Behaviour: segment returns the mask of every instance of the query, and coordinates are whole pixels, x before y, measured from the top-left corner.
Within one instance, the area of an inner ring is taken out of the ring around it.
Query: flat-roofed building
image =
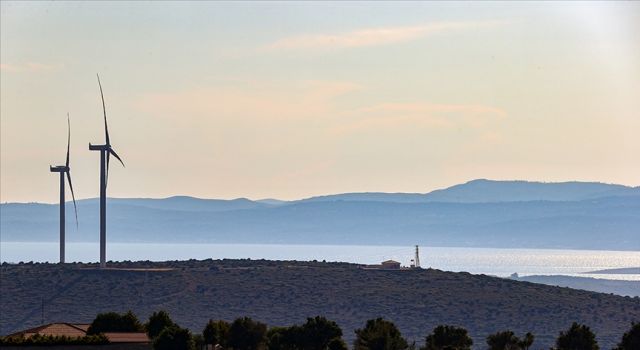
[[[379,269],[388,270],[400,270],[401,268],[401,263],[393,260],[386,260],[379,264],[368,265],[364,265],[363,268],[366,269],[376,269],[381,270]]]
[[[400,268],[401,263],[393,260],[386,260],[381,263],[381,268],[384,269],[400,269]]]

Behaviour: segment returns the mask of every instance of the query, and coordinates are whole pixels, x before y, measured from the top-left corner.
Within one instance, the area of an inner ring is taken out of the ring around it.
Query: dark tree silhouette
[[[248,317],[243,317],[235,320],[230,326],[228,346],[236,350],[260,350],[266,348],[266,337],[267,327],[265,324],[255,321]]]
[[[138,318],[130,311],[122,315],[112,312],[98,314],[87,330],[87,334],[90,335],[108,332],[142,332],[144,329],[143,325],[139,322]]]
[[[290,327],[272,327],[267,331],[268,347],[269,350],[297,350],[298,348],[297,344],[298,344],[301,332],[299,326],[292,326]]]
[[[194,350],[195,348],[191,333],[188,329],[181,328],[175,325],[163,329],[153,342],[153,348],[156,350]]]
[[[229,336],[230,326],[228,322],[221,320],[214,321],[210,319],[203,331],[203,336],[205,344],[219,345],[223,347],[227,347]]]
[[[200,350],[205,348],[206,343],[205,345],[204,337],[201,335],[203,334],[192,334],[192,338],[195,348],[196,349]]]
[[[556,341],[556,349],[561,350],[600,350],[594,334],[588,326],[579,324],[574,322],[570,328],[566,331],[561,331]]]
[[[273,327],[267,332],[268,346],[269,350],[295,350],[299,349],[310,350],[342,349],[347,347],[342,338],[342,331],[338,325],[333,321],[328,320],[324,317],[317,316],[313,318],[307,318],[306,322],[300,326],[296,325],[289,327]]]
[[[402,337],[400,332],[396,326],[391,322],[378,317],[377,319],[368,320],[364,328],[355,330],[356,338],[354,345],[354,350],[403,350],[408,348],[407,341]]]
[[[640,349],[640,323],[632,323],[631,329],[623,334],[621,341],[618,345],[616,350],[635,350]]]
[[[345,342],[342,338],[333,338],[328,344],[327,349],[330,350],[348,350],[347,344]]]
[[[489,335],[486,339],[487,344],[489,350],[518,350],[522,349],[521,340],[511,331],[502,331]]]
[[[177,324],[172,320],[167,312],[163,310],[155,312],[150,316],[148,321],[145,325],[145,328],[149,337],[153,339],[159,335],[163,329],[168,327],[177,326]]]
[[[527,332],[524,337],[520,342],[520,347],[523,349],[528,350],[533,343],[535,339],[534,335],[532,333],[528,332]]]
[[[422,349],[431,350],[470,350],[473,343],[472,339],[470,338],[466,329],[459,327],[447,325],[438,325],[426,338],[426,346]]]
[[[308,350],[326,350],[330,342],[335,339],[341,339],[342,335],[342,331],[336,322],[328,320],[325,317],[317,316],[313,318],[307,318],[307,321],[299,328],[300,334],[300,341],[298,345],[303,349]]]

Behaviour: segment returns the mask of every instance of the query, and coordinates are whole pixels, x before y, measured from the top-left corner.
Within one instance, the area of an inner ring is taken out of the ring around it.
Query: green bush
[[[217,345],[218,344],[223,347],[223,348],[227,346],[228,341],[229,337],[230,325],[225,321],[221,320],[215,321],[210,319],[204,329],[202,333],[204,339],[204,343],[207,344]]]
[[[600,350],[594,334],[588,326],[579,324],[574,322],[570,328],[566,331],[561,331],[556,341],[556,350]]]
[[[140,332],[144,331],[144,327],[139,321],[137,317],[130,311],[122,315],[115,312],[111,312],[98,314],[87,330],[87,335],[93,335],[108,332]]]
[[[146,332],[151,339],[155,338],[166,328],[178,325],[172,320],[167,312],[163,310],[159,311],[160,312],[155,312],[150,316],[148,321],[145,325]]]
[[[271,327],[268,331],[266,336],[267,338],[267,346],[269,350],[297,350],[298,337],[300,332],[299,330],[299,326],[293,326],[289,327]]]
[[[102,334],[77,337],[43,335],[36,334],[27,338],[23,336],[13,337],[0,337],[0,346],[42,346],[65,345],[101,345],[109,343],[108,339]]]
[[[354,345],[354,350],[403,350],[409,348],[406,340],[402,337],[400,332],[392,322],[379,318],[376,319],[368,320],[364,328],[355,330],[356,338]]]
[[[473,343],[472,339],[470,338],[466,329],[459,327],[447,325],[438,325],[426,338],[425,350],[469,350]]]
[[[489,335],[486,340],[489,350],[528,350],[534,341],[534,337],[532,333],[526,333],[523,339],[518,338],[512,331],[502,331]]]
[[[229,340],[228,345],[235,350],[258,350],[266,348],[267,340],[266,336],[267,330],[267,326],[260,322],[255,321],[248,317],[237,318],[231,325],[229,332]]]
[[[177,326],[172,326],[163,329],[153,342],[153,348],[156,350],[194,350],[195,348],[194,342],[191,333],[188,329],[181,328]]]
[[[342,331],[335,321],[331,321],[322,316],[317,316],[313,318],[307,318],[307,321],[301,326],[296,325],[288,327],[273,327],[267,332],[268,346],[269,350],[295,350],[299,349],[310,350],[339,350],[346,349],[346,345],[342,339]]]
[[[317,316],[313,318],[307,318],[307,321],[299,328],[300,336],[299,347],[308,350],[326,350],[328,347],[330,342],[336,339],[341,340],[342,335],[342,331],[336,322],[328,320],[324,317]]]
[[[489,335],[486,340],[489,350],[520,350],[520,341],[518,337],[511,331],[502,331]]]
[[[328,344],[327,349],[330,350],[348,350],[348,348],[346,344],[343,339],[339,338],[333,338]]]

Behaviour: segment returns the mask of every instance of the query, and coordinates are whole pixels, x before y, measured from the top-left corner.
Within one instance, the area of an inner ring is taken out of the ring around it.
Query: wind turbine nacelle
[[[50,166],[50,172],[67,172],[71,169],[69,167],[63,166]]]
[[[108,150],[110,148],[109,145],[92,145],[90,142],[89,144],[89,150],[96,151]]]

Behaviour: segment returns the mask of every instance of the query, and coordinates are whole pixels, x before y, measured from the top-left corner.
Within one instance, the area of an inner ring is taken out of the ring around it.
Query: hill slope
[[[395,322],[407,338],[421,342],[427,331],[442,323],[454,324],[466,327],[478,345],[483,346],[486,335],[499,330],[512,329],[519,335],[531,330],[536,336],[535,348],[548,348],[560,330],[566,329],[573,321],[585,323],[594,328],[602,349],[612,348],[632,321],[640,321],[640,299],[622,297],[484,276],[428,270],[386,271],[360,269],[352,264],[233,260],[213,261],[209,260],[160,263],[119,263],[120,267],[174,267],[172,271],[158,272],[82,269],[80,265],[3,265],[0,269],[2,281],[0,289],[0,334],[39,324],[41,315],[41,299],[45,304],[45,321],[90,322],[97,312],[132,310],[142,318],[146,318],[153,310],[166,309],[181,324],[199,333],[209,318],[230,320],[247,315],[274,326],[302,322],[306,316],[323,315],[338,322],[348,339],[353,339],[353,330],[362,326],[367,319],[382,316]]]

